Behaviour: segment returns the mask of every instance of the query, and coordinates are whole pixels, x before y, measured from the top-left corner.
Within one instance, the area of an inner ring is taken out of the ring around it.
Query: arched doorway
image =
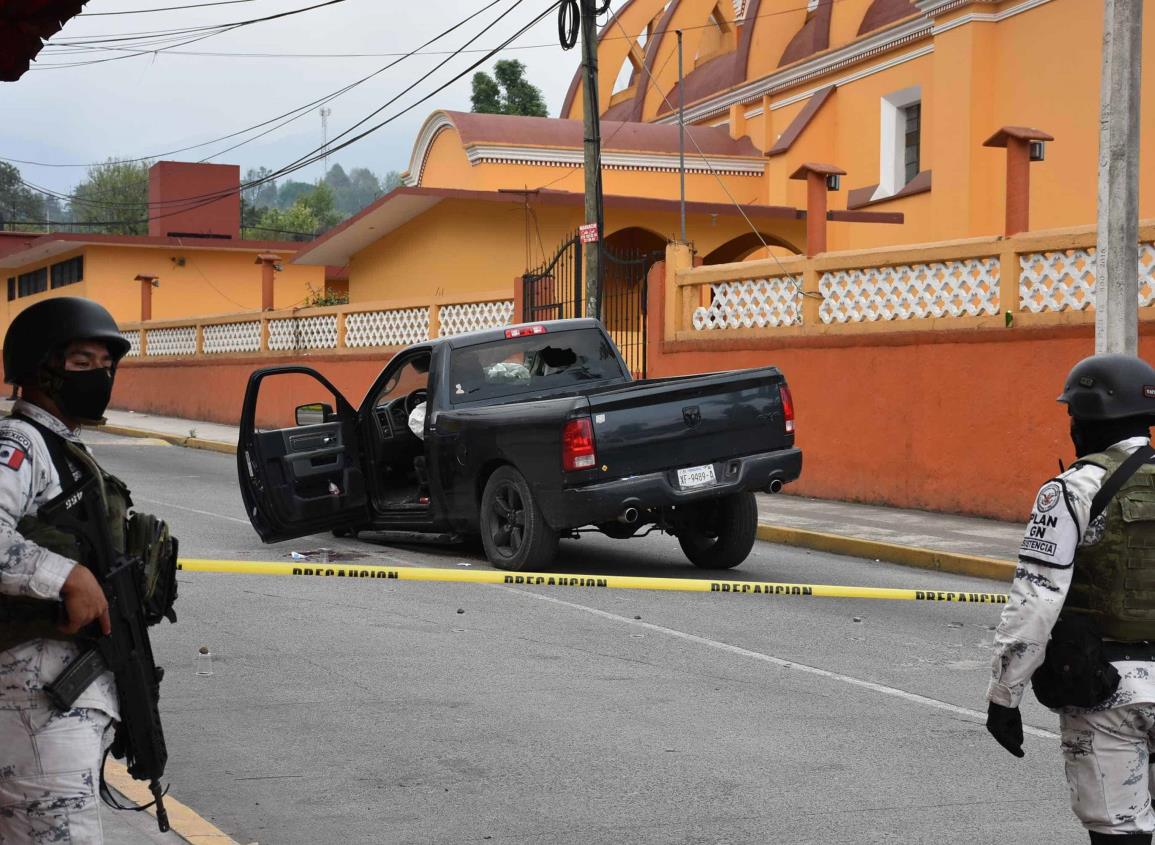
[[[748,232],[718,246],[704,257],[703,264],[710,265],[741,261],[756,257],[764,257],[800,254],[801,250],[779,237],[766,233]]]

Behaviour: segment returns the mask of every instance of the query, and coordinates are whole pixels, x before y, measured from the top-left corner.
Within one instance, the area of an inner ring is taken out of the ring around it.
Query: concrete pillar
[[[811,256],[827,251],[827,191],[838,189],[840,177],[847,172],[833,165],[821,163],[804,163],[789,178],[793,180],[804,180],[807,184],[807,240],[806,255]]]
[[[140,318],[141,322],[146,322],[152,320],[152,291],[154,287],[159,287],[159,280],[157,276],[145,274],[139,274],[134,278],[141,284],[141,314]]]
[[[261,311],[274,310],[274,291],[275,273],[279,266],[281,260],[279,256],[269,253],[263,253],[257,256],[255,263],[262,266],[262,286]]]
[[[1033,144],[1041,152],[1043,143],[1055,140],[1052,136],[1040,130],[1025,127],[1005,126],[984,142],[983,147],[1006,148],[1005,217],[1004,235],[1008,237],[1029,230],[1030,190],[1030,165],[1033,160],[1042,160],[1041,156],[1032,159],[1031,150]]]
[[[1140,95],[1143,0],[1105,0],[1101,90],[1096,288],[1096,353],[1109,352],[1137,355],[1138,350],[1138,204],[1140,137]]]

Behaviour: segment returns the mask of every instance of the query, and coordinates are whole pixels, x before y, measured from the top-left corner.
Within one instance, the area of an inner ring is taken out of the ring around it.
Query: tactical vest
[[[165,522],[147,514],[129,513],[132,503],[128,487],[119,479],[101,468],[85,450],[33,421],[25,419],[42,433],[58,473],[63,493],[40,508],[37,515],[23,517],[15,528],[26,539],[65,558],[83,563],[90,558],[92,539],[61,530],[42,515],[55,502],[66,499],[83,480],[92,477],[98,478],[97,488],[108,516],[113,551],[136,559],[140,562],[143,581],[140,592],[145,602],[146,618],[151,625],[167,616],[174,621],[176,540],[170,536]],[[61,633],[56,627],[63,619],[63,604],[29,598],[0,596],[0,652],[31,640],[41,638],[74,642],[78,638]]]
[[[1125,641],[1155,640],[1155,465],[1145,463],[1123,485],[1104,510],[1103,534],[1094,545],[1081,546],[1076,550],[1072,583],[1064,608],[1087,614],[1097,621],[1104,637]],[[1105,452],[1087,456],[1079,461],[1079,465],[1089,464],[1101,467],[1111,476],[1130,455],[1127,451],[1113,447]]]

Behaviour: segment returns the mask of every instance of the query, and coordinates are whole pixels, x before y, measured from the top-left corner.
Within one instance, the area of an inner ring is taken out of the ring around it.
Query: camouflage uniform
[[[1095,546],[1102,538],[1107,516],[1106,511],[1088,526],[1092,499],[1107,478],[1107,472],[1096,465],[1079,465],[1048,482],[1039,491],[1022,546],[1010,596],[995,635],[995,654],[987,699],[1005,707],[1018,707],[1030,680],[1044,660],[1047,641],[1068,596],[1075,573],[1075,559],[1079,548]],[[1121,678],[1117,693],[1096,708],[1064,708],[1059,711],[1063,754],[1072,808],[1087,830],[1109,835],[1155,832],[1155,812],[1150,801],[1155,787],[1155,772],[1150,769],[1155,757],[1155,665],[1149,661],[1114,661]],[[1133,437],[1112,447],[1130,454],[1149,442],[1145,437]]]
[[[34,639],[0,652],[0,845],[23,845],[27,843],[102,843],[97,796],[103,752],[112,739],[112,724],[118,717],[116,686],[111,672],[105,673],[81,695],[70,712],[56,712],[42,690],[80,653],[77,646],[64,640]],[[0,419],[0,593],[59,602],[62,584],[76,563],[24,539],[16,530],[17,523],[63,492],[61,482],[40,432],[22,420]],[[14,409],[78,444],[78,437],[53,416],[34,405],[18,401]]]

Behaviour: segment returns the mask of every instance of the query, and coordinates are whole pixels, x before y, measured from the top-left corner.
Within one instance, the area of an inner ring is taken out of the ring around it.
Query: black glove
[[[1017,758],[1025,757],[1022,749],[1023,739],[1022,719],[1019,709],[1002,706],[990,701],[988,708],[988,715],[986,726],[988,731],[1000,745]]]

